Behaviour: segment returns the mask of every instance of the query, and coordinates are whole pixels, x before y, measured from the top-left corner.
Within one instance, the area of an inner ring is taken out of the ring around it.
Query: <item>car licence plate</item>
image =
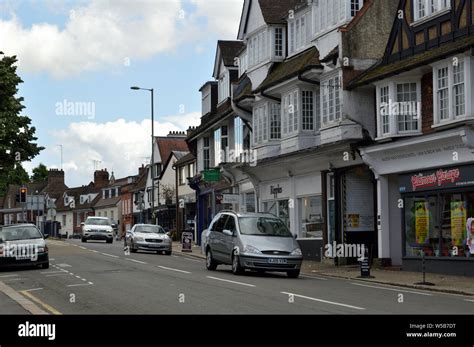
[[[287,264],[287,259],[271,258],[269,258],[268,261],[268,263],[275,264]]]

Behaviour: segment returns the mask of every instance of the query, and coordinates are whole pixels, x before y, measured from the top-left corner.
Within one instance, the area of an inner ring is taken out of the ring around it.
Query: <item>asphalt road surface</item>
[[[459,314],[474,313],[474,299],[470,297],[382,285],[360,281],[323,277],[302,276],[297,279],[290,279],[283,273],[258,274],[249,272],[241,276],[232,275],[230,266],[219,266],[216,272],[206,270],[205,261],[179,253],[169,256],[153,253],[140,253],[125,255],[122,241],[109,244],[98,242],[82,243],[78,240],[58,241],[50,240],[49,244],[51,265],[49,269],[17,269],[0,272],[0,281],[45,311],[52,314]],[[18,304],[8,299],[0,290],[0,313],[5,314],[29,313]]]

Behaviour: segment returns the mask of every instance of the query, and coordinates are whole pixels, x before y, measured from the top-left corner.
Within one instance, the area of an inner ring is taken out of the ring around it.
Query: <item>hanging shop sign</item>
[[[211,170],[207,170],[203,171],[203,180],[206,182],[219,182],[220,180],[220,170],[214,169],[209,169]]]
[[[399,191],[402,193],[424,191],[451,188],[459,188],[467,186],[474,186],[474,165],[465,166],[442,168],[414,173],[399,176]]]

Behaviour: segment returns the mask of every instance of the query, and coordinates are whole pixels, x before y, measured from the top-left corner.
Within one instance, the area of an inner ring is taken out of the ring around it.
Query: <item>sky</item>
[[[63,155],[62,166],[65,172],[66,184],[71,187],[88,184],[92,180],[94,168],[112,170],[116,178],[137,174],[140,165],[149,161],[151,146],[151,127],[150,92],[130,90],[131,85],[155,89],[155,136],[165,136],[171,131],[185,130],[190,126],[199,125],[201,113],[201,97],[198,89],[212,77],[217,39],[232,40],[236,38],[243,4],[242,0],[0,0],[0,49],[5,55],[18,57],[18,73],[25,83],[20,85],[18,95],[25,98],[23,115],[30,117],[38,138],[38,145],[46,147],[38,157],[22,164],[29,172],[41,162],[49,168],[59,168],[61,164],[61,147]]]

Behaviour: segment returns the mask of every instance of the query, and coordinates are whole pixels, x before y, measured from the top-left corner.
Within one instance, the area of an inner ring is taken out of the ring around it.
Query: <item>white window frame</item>
[[[468,55],[457,55],[431,65],[433,69],[433,118],[433,127],[441,126],[452,123],[464,120],[473,116],[473,110],[472,99],[473,95],[472,90],[472,81],[474,80],[473,67],[473,58]],[[464,90],[464,114],[456,116],[455,113],[455,98],[454,91],[455,87],[454,78],[455,63],[456,61],[463,64]],[[448,68],[448,117],[445,119],[441,119],[438,94],[439,96],[438,80],[438,71],[444,68]]]
[[[209,136],[205,136],[204,138],[203,136],[203,170],[206,170],[210,168],[211,166],[211,157],[210,144],[211,140]],[[207,154],[207,159],[206,156],[206,152]],[[207,145],[206,143],[207,141]]]
[[[451,10],[451,0],[412,0],[412,5],[414,16],[414,23],[431,19],[446,12]]]
[[[316,129],[316,110],[315,93],[313,90],[303,89],[301,91],[301,132],[313,132],[318,129]],[[309,110],[311,113],[311,117],[306,117]],[[310,110],[306,107],[310,106]],[[310,119],[310,123],[306,122]],[[306,125],[308,127],[305,129]]]
[[[285,57],[285,31],[283,27],[277,27],[273,28],[273,38],[272,42],[273,54],[274,58],[279,59],[280,57],[280,59]]]
[[[229,80],[229,73],[226,69],[221,75],[218,82],[218,102],[220,103],[227,99],[230,95]]]
[[[249,57],[246,68],[251,69],[264,63],[270,59],[270,54],[274,49],[268,46],[274,43],[272,39],[272,32],[267,27],[255,33],[250,35],[248,39],[248,53]]]
[[[293,55],[301,51],[307,47],[309,43],[309,34],[308,28],[311,28],[310,21],[311,17],[310,12],[306,12],[300,15],[289,21],[288,25],[289,39],[288,50],[289,48],[289,56]]]
[[[377,118],[377,139],[404,136],[420,135],[422,132],[422,116],[423,118],[421,107],[421,79],[420,75],[415,77],[402,77],[390,80],[391,81],[384,81],[376,84],[376,96]],[[417,99],[416,103],[417,115],[417,129],[415,130],[401,131],[398,125],[399,115],[394,115],[392,111],[396,106],[397,100],[397,86],[403,84],[412,84],[416,84],[416,93]],[[385,106],[386,117],[388,117],[388,131],[384,131],[384,124],[382,117],[383,116],[381,111],[383,106],[382,102],[382,90],[388,87],[388,96],[389,104]]]
[[[343,116],[343,93],[342,84],[341,80],[342,78],[338,70],[335,74],[328,75],[321,79],[320,87],[321,91],[321,127],[329,126],[342,120]],[[339,107],[339,112],[336,111]],[[331,100],[332,102],[332,108],[331,105]]]
[[[261,103],[255,106],[253,110],[253,145],[260,145],[264,144],[268,142],[269,132],[269,120],[268,118],[269,114],[268,109],[269,111],[269,103]]]
[[[269,110],[269,139],[270,141],[275,140],[280,140],[281,138],[281,124],[282,120],[281,115],[281,104],[279,103],[270,103]]]
[[[359,6],[359,11],[364,4],[364,0],[313,0],[312,13],[312,32],[314,36],[319,36],[340,26],[340,25],[353,18],[352,4],[356,1]]]

